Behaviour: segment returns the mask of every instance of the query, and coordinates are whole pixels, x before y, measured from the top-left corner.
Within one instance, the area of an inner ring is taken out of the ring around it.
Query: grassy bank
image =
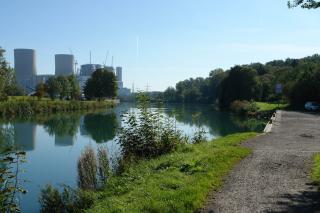
[[[115,106],[115,102],[113,100],[101,101],[75,101],[55,100],[45,99],[39,100],[34,97],[11,97],[6,101],[0,102],[0,117],[4,117],[27,116],[38,114],[48,114],[52,113],[65,112],[92,110],[98,109],[109,108]]]
[[[93,197],[101,197],[94,204],[93,208],[86,211],[91,212],[193,212],[203,206],[208,194],[212,190],[216,190],[223,184],[223,179],[234,166],[238,162],[249,154],[251,150],[238,145],[243,141],[249,138],[256,136],[256,133],[242,133],[228,136],[206,143],[187,145],[175,152],[170,154],[164,155],[155,159],[142,161],[130,167],[125,173],[120,176],[111,177],[105,189],[102,191],[92,194]]]
[[[314,157],[313,162],[314,160],[314,162],[311,175],[312,181],[317,184],[320,185],[320,154],[316,154]]]
[[[258,110],[259,111],[261,112],[266,111],[274,111],[278,109],[284,109],[288,107],[288,104],[278,104],[274,103],[260,102],[255,102],[256,106],[257,104]]]

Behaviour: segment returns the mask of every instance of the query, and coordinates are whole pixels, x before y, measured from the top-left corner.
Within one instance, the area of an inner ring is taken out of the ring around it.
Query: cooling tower
[[[58,76],[66,76],[74,74],[74,57],[73,55],[65,54],[56,54],[55,57],[55,75]]]
[[[37,74],[36,67],[36,54],[35,50],[31,49],[15,49],[14,52],[14,66],[16,74],[16,78],[18,83],[24,90],[28,90],[34,86],[33,84],[32,86],[33,77]]]

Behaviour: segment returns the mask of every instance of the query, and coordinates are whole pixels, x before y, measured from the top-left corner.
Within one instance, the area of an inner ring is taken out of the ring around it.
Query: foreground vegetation
[[[18,116],[22,117],[45,113],[46,114],[50,113],[63,112],[68,112],[82,110],[89,110],[102,109],[109,108],[115,106],[115,102],[113,100],[97,101],[81,101],[73,100],[69,101],[63,100],[55,100],[43,99],[39,100],[34,97],[20,97],[16,98],[14,97],[4,101],[0,102],[0,117],[13,117]]]
[[[115,176],[111,177],[104,190],[95,194],[95,197],[101,197],[101,199],[96,200],[93,207],[87,212],[188,212],[193,212],[203,206],[208,194],[212,190],[216,190],[222,185],[224,177],[234,166],[238,162],[249,154],[251,150],[238,145],[243,141],[256,135],[256,133],[243,133],[228,136],[206,143],[187,145],[170,154],[164,155],[152,160],[144,160],[132,166],[120,176]]]
[[[96,190],[86,190],[86,188],[76,190],[65,188],[60,194],[58,190],[48,186],[42,190],[42,194],[40,200],[42,207],[42,212],[59,212],[61,208],[68,212],[78,212],[84,208],[88,212],[193,212],[202,207],[205,202],[210,191],[218,189],[223,183],[223,179],[234,166],[237,163],[251,152],[250,149],[240,146],[241,142],[257,135],[256,133],[240,133],[221,138],[205,143],[181,145],[173,152],[150,159],[142,159],[130,164],[125,170],[120,173],[109,174],[103,187]],[[83,172],[91,174],[95,174],[99,170],[96,163],[99,158],[99,153],[97,159],[94,154],[88,155],[89,148],[82,156],[87,156],[86,159],[96,159],[83,161],[85,163],[92,162],[93,168],[89,165]],[[90,182],[90,177],[85,179]],[[95,179],[93,183],[97,183]]]
[[[314,162],[311,175],[312,181],[317,184],[320,185],[320,154],[316,154],[314,157],[313,162],[314,160]]]

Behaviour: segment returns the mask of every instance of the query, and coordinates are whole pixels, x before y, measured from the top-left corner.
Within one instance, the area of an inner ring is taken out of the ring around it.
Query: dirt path
[[[278,111],[276,119],[272,128],[272,132],[253,139],[249,141],[244,145],[253,149],[253,154],[242,161],[231,173],[227,180],[225,185],[220,192],[213,192],[206,206],[201,212],[225,213],[226,212],[234,213],[239,212],[247,213],[256,212],[320,212],[320,197],[316,187],[312,186],[309,177],[313,154],[320,151],[320,116],[295,112]]]

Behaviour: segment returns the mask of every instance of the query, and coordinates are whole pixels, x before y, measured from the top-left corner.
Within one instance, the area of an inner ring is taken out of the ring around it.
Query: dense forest
[[[275,60],[265,64],[257,63],[232,67],[228,70],[218,69],[211,71],[208,78],[191,78],[177,83],[175,88],[171,87],[167,88],[163,94],[163,98],[166,102],[183,103],[203,103],[218,104],[223,108],[228,108],[233,101],[240,100],[271,102],[280,101],[287,102],[294,106],[301,106],[307,101],[320,101],[320,55],[313,55],[313,56],[297,59]],[[282,90],[281,94],[276,94],[275,88],[277,84],[281,84]]]

